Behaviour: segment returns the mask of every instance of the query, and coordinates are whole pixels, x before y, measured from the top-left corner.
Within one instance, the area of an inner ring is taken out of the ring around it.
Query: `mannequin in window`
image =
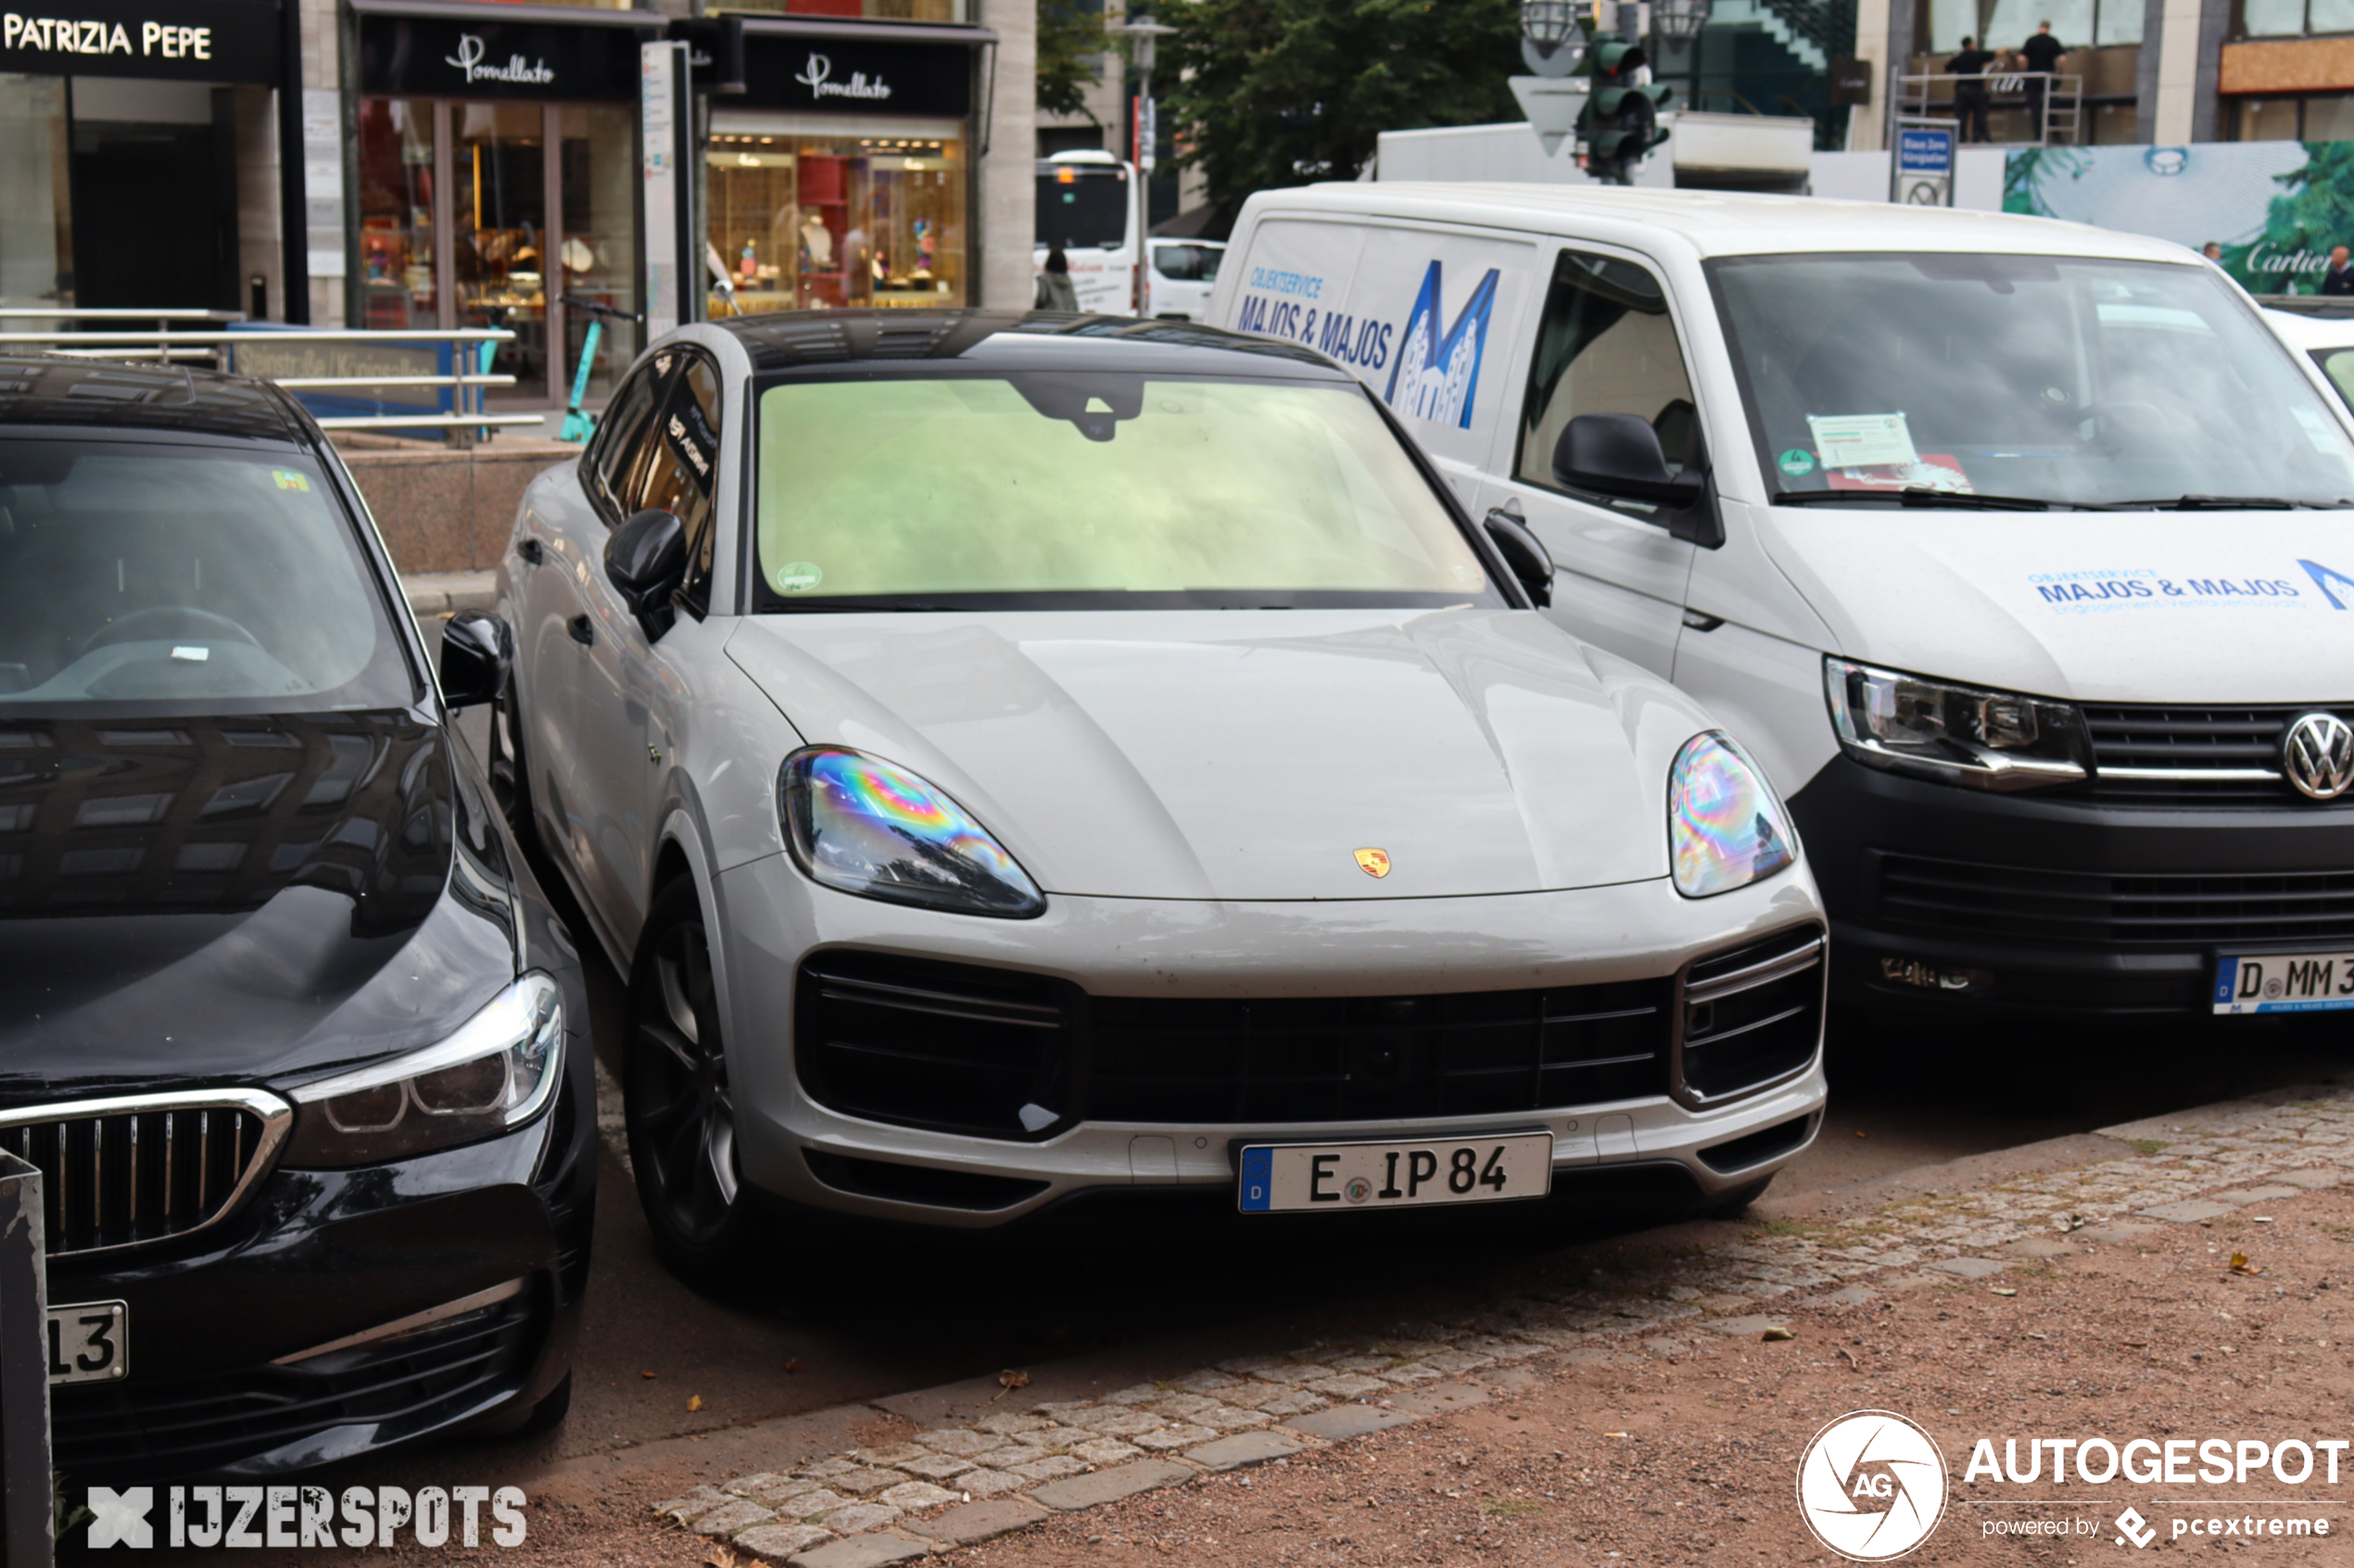
[[[801,230],[801,241],[807,262],[805,270],[823,272],[835,270],[833,237],[817,213],[812,212],[804,219]]]

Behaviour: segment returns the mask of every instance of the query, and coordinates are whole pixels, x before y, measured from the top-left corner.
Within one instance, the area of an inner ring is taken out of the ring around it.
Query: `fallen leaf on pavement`
[[[725,1545],[715,1546],[703,1561],[711,1568],[739,1568],[740,1559],[732,1549]]]
[[[1026,1386],[1031,1381],[1029,1374],[1024,1371],[1006,1369],[999,1374],[998,1381],[1001,1386],[999,1392],[992,1397],[992,1402],[1004,1397],[1013,1390]]]
[[[1767,1342],[1791,1341],[1797,1336],[1791,1329],[1778,1325],[1766,1327],[1761,1334],[1761,1340]]]
[[[702,1408],[703,1402],[700,1395],[690,1397],[687,1402],[687,1410],[690,1412],[699,1411]]]
[[[1992,1293],[1999,1296],[2015,1297],[2018,1294],[2017,1288],[2009,1287],[1992,1287]]]
[[[2057,1229],[2064,1233],[2071,1233],[2083,1227],[2087,1222],[2082,1215],[2075,1213],[2069,1213],[2059,1217],[2057,1222]]]
[[[797,1359],[789,1359],[784,1369],[789,1375],[800,1372],[805,1370],[804,1363]]]
[[[652,1371],[641,1371],[640,1374],[642,1378],[649,1379],[654,1379],[660,1376],[658,1372]]]
[[[2265,1272],[2262,1269],[2253,1266],[2245,1253],[2235,1251],[2231,1257],[2228,1268],[2231,1273],[2246,1277],[2253,1277]]]

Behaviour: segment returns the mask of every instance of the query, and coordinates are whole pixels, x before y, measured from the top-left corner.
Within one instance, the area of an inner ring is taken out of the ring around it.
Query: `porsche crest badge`
[[[1361,869],[1370,876],[1378,879],[1387,877],[1391,868],[1391,860],[1387,851],[1379,848],[1368,847],[1354,850],[1354,858]]]

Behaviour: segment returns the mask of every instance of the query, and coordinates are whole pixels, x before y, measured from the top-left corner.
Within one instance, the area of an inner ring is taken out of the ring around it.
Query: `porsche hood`
[[[728,651],[809,742],[853,746],[915,769],[975,814],[1050,894],[1270,901],[1487,895],[1622,883],[1667,875],[1666,778],[1677,747],[1710,724],[1689,700],[1632,665],[1584,647],[1541,616],[1525,612],[1397,610],[760,616],[745,621]]]

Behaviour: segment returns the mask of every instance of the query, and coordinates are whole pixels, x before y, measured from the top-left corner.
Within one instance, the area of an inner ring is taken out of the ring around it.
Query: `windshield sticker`
[[[2156,606],[2294,609],[2309,607],[2312,601],[2290,579],[2245,576],[2161,576],[2156,568],[2142,566],[2111,566],[2062,572],[2031,574],[2027,579],[2041,602],[2066,615],[2099,614]]]
[[[1817,453],[1826,468],[1855,468],[1891,465],[1910,466],[1917,461],[1905,413],[1900,412],[1841,416],[1806,416]]]
[[[277,487],[283,490],[301,492],[309,492],[311,487],[307,477],[299,473],[283,470],[272,470],[272,478]]]
[[[1781,474],[1792,478],[1803,477],[1816,470],[1816,462],[1814,454],[1803,449],[1793,448],[1781,453],[1777,462]]]
[[[822,572],[816,563],[800,561],[786,563],[778,568],[775,580],[778,590],[784,593],[805,592],[817,587],[822,580]]]
[[[1941,493],[1971,494],[1976,492],[1956,457],[1946,453],[1923,453],[1908,463],[1835,469],[1827,474],[1829,488],[1841,490],[1892,490],[1926,489]]]

